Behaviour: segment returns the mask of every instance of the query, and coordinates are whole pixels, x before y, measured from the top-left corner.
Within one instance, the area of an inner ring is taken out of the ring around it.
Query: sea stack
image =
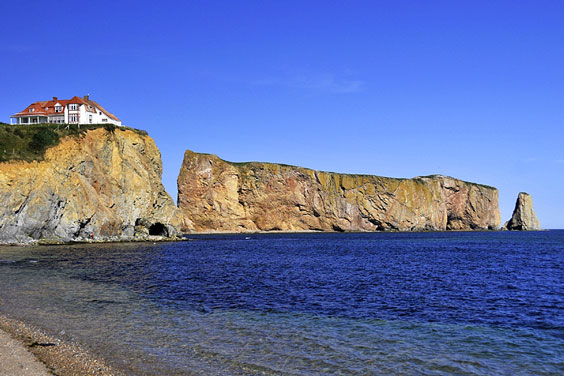
[[[533,206],[532,197],[528,193],[523,192],[519,193],[513,214],[510,220],[504,224],[503,228],[504,230],[525,231],[533,231],[541,229],[540,223],[535,213]]]
[[[407,179],[325,172],[300,167],[260,162],[236,163],[225,161],[214,155],[186,151],[178,180],[178,205],[192,226],[185,231],[206,232],[304,231],[434,231],[457,230],[497,230],[500,225],[497,188],[466,182],[454,178],[437,175]]]

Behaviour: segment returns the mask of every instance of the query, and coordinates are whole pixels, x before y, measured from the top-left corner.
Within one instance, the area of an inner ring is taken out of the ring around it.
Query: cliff
[[[504,224],[503,229],[506,230],[529,231],[541,230],[540,223],[535,213],[533,206],[532,197],[527,193],[521,191],[518,196],[512,218]]]
[[[298,167],[266,163],[231,163],[212,155],[186,151],[178,180],[178,206],[192,223],[183,230],[232,232],[265,231],[425,231],[499,229],[500,223],[497,189],[443,176],[433,176],[410,179],[400,179],[361,175],[353,175],[324,172]]]
[[[40,240],[66,241],[87,239],[102,240],[122,240],[146,238],[150,235],[174,236],[182,223],[182,215],[161,183],[162,166],[159,152],[152,139],[145,134],[128,129],[110,129],[98,128],[62,138],[56,145],[46,149],[40,161],[7,161],[0,163],[0,243],[22,243]]]

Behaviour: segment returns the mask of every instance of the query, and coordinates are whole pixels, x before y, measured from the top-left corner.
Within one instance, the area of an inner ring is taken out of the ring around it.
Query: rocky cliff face
[[[258,231],[401,231],[498,229],[500,224],[497,189],[442,176],[434,176],[409,179],[399,179],[361,175],[352,175],[323,172],[297,167],[266,163],[232,163],[221,160],[217,156],[186,151],[178,180],[178,206],[193,223],[184,230],[237,232]]]
[[[160,153],[151,138],[130,130],[117,129],[112,132],[102,128],[88,131],[79,136],[64,138],[58,145],[47,150],[44,161],[36,162],[15,161],[0,163],[0,243],[21,243],[40,239],[63,241],[87,239],[102,240],[122,240],[146,237],[150,235],[174,236],[182,223],[182,215],[161,183],[161,164]]]
[[[503,229],[507,230],[528,231],[540,230],[542,228],[533,208],[532,197],[527,193],[521,191],[518,196],[512,218],[504,224]]]

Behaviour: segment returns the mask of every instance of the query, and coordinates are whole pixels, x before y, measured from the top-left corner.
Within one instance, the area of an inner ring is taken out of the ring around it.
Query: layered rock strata
[[[503,229],[507,230],[526,231],[531,231],[540,230],[541,226],[533,207],[532,197],[528,193],[520,192],[518,196],[513,214],[510,220],[504,224]]]
[[[499,229],[500,219],[497,189],[444,176],[432,176],[409,179],[401,179],[362,175],[353,175],[324,172],[298,167],[267,163],[231,163],[212,155],[186,151],[178,180],[178,206],[192,223],[186,230],[201,232],[213,231],[228,232],[278,231],[426,231]]]
[[[181,212],[177,209],[161,183],[162,166],[159,151],[150,137],[134,131],[118,129],[112,131],[101,128],[86,132],[78,136],[65,137],[58,145],[47,150],[43,161],[26,162],[18,161],[0,163],[0,243],[23,243],[38,240],[68,241],[89,239],[98,240],[125,240],[147,238],[151,235],[167,237],[175,236],[183,221]]]

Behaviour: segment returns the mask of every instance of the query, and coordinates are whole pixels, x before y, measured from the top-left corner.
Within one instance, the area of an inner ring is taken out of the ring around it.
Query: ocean
[[[564,230],[532,232],[363,233],[212,235],[191,236],[189,241],[170,243],[80,244],[71,246],[0,247],[0,313],[28,323],[63,339],[78,342],[112,366],[130,375],[376,375],[380,374],[433,375],[564,375]]]

